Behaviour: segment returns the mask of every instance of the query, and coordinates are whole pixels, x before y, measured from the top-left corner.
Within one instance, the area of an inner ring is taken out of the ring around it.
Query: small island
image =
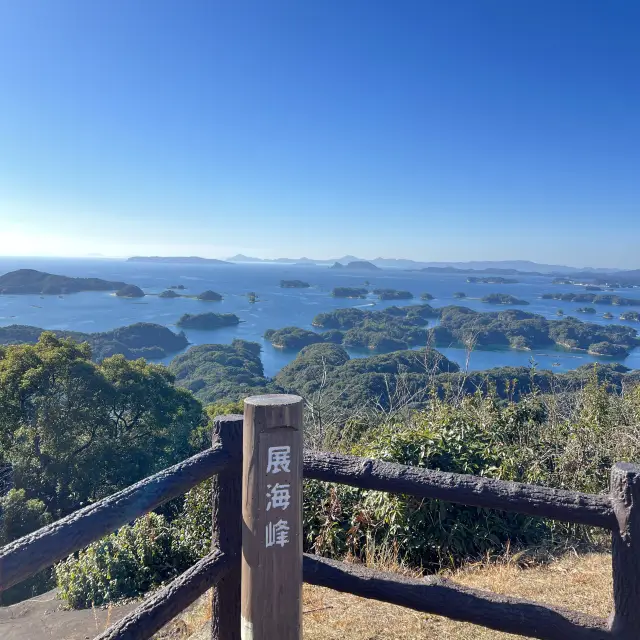
[[[97,278],[79,278],[56,275],[31,269],[19,269],[0,276],[0,294],[27,294],[56,295],[92,291],[112,291],[119,290],[127,286],[125,282],[104,280]]]
[[[334,269],[361,270],[376,271],[382,270],[372,263],[367,261],[352,261],[343,266],[340,262],[336,262],[329,268]]]
[[[177,321],[176,325],[185,329],[210,330],[239,324],[240,320],[235,314],[229,313],[223,314],[210,312],[199,314],[185,314]]]
[[[258,298],[256,292],[249,292],[248,291],[247,296],[249,303],[253,304],[257,302],[258,300]]]
[[[369,293],[366,288],[348,287],[335,287],[332,292],[332,297],[343,298],[365,298]]]
[[[159,294],[158,298],[169,299],[182,297],[178,294],[173,290],[171,289],[168,289]]]
[[[434,299],[434,297],[432,294],[425,292],[426,293],[422,293],[420,297],[422,301],[429,301]]]
[[[603,316],[604,319],[613,319],[614,317],[614,316],[610,311],[609,313],[608,311],[604,313]]]
[[[608,294],[580,293],[546,293],[541,296],[544,299],[552,299],[573,302],[593,304],[611,305],[616,306],[640,306],[640,299],[629,298]]]
[[[172,285],[168,287],[169,289],[176,290],[184,290],[186,289],[185,285],[181,284],[177,285]]]
[[[404,290],[386,289],[374,289],[373,292],[381,300],[406,300],[411,299],[414,297],[412,293],[408,291]]]
[[[588,354],[599,356],[607,356],[624,358],[628,355],[628,351],[624,346],[611,343],[607,341],[591,344],[588,349]]]
[[[305,281],[299,280],[280,280],[280,288],[309,288],[311,285]]]
[[[224,297],[220,294],[211,290],[207,290],[199,294],[196,298],[201,301],[221,301]]]
[[[465,292],[455,292],[452,296],[456,299],[463,299],[467,297]]]
[[[581,307],[576,310],[577,313],[590,314],[594,314],[596,313],[596,309],[592,307]]]
[[[119,297],[128,298],[141,298],[145,296],[144,290],[135,285],[126,285],[117,291],[115,295]]]
[[[627,311],[629,312],[625,312],[620,315],[620,319],[624,321],[640,322],[640,313],[635,311]]]
[[[484,277],[480,277],[470,276],[465,280],[469,283],[488,284],[517,284],[520,282],[515,279],[506,278],[498,276]]]
[[[270,342],[276,349],[299,350],[308,345],[317,343],[324,342],[322,334],[296,327],[290,326],[277,330],[269,329],[264,334],[264,338]]]
[[[484,303],[506,305],[529,305],[529,302],[525,300],[517,298],[511,295],[494,293],[483,297],[480,301]]]

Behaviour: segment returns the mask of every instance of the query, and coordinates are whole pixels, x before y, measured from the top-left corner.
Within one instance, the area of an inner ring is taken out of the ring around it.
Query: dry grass
[[[372,601],[305,584],[304,589],[304,640],[393,640],[437,638],[441,640],[503,640],[520,637],[488,630],[466,623],[454,622],[438,616],[422,614],[395,606]],[[455,581],[466,586],[525,598],[552,605],[565,607],[594,615],[607,616],[611,608],[611,560],[608,554],[589,554],[580,556],[569,555],[555,562],[526,569],[519,568],[515,563],[506,563],[471,567],[449,576]]]
[[[497,632],[466,623],[455,622],[438,616],[419,613],[406,609],[310,585],[304,585],[303,596],[304,640],[433,640],[504,640],[522,637]],[[559,560],[522,569],[514,560],[470,566],[447,577],[465,586],[525,598],[539,602],[606,617],[612,608],[611,560],[609,554],[593,554],[582,555],[568,554]],[[210,637],[209,625],[211,596],[209,592],[155,637],[162,640],[190,638],[194,640],[204,640]],[[380,569],[389,570],[389,564],[384,562]]]

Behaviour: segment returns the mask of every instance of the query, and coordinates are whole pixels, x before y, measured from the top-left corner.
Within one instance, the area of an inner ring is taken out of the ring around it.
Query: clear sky
[[[0,3],[0,255],[183,254],[223,257],[239,252],[266,257],[333,257],[346,253],[367,257],[406,257],[425,260],[524,259],[578,265],[640,268],[640,2],[633,0],[10,0]]]

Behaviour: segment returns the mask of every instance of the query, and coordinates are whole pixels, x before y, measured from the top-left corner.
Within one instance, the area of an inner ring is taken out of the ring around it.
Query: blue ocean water
[[[605,324],[635,324],[601,318],[605,311],[620,312],[619,308],[599,307],[597,316],[584,316],[575,312],[582,304],[540,299],[541,294],[552,291],[577,291],[570,285],[551,285],[551,278],[518,276],[519,284],[509,285],[467,284],[465,274],[431,274],[390,269],[372,272],[345,272],[324,267],[274,264],[194,265],[135,263],[122,260],[87,259],[0,258],[0,274],[19,268],[31,268],[67,276],[96,277],[136,284],[148,293],[159,293],[171,285],[183,284],[188,289],[183,293],[195,295],[209,288],[225,296],[222,302],[202,302],[188,298],[166,299],[150,296],[140,299],[122,299],[106,292],[88,292],[62,296],[18,295],[0,296],[0,325],[25,324],[50,329],[63,329],[87,332],[104,331],[136,322],[154,322],[176,329],[175,323],[182,314],[209,311],[236,313],[242,321],[240,325],[211,331],[186,331],[191,344],[230,343],[235,337],[262,343],[262,358],[266,375],[272,376],[295,357],[297,353],[275,349],[262,337],[265,331],[293,325],[312,330],[311,320],[318,313],[344,307],[380,309],[395,304],[374,299],[356,300],[333,299],[330,294],[334,286],[362,286],[367,279],[372,286],[410,290],[416,297],[413,303],[420,304],[419,295],[427,291],[436,298],[429,303],[435,306],[461,304],[477,310],[493,311],[505,308],[480,302],[480,298],[489,293],[507,293],[531,302],[524,309],[555,320],[558,308],[583,320]],[[539,368],[566,371],[587,363],[619,361],[631,368],[640,368],[640,349],[636,349],[624,360],[590,356],[582,352],[548,349],[529,352],[511,350],[473,351],[468,362],[470,370],[480,370],[500,366],[529,366],[533,360]],[[464,367],[468,356],[464,349],[438,348],[449,358]],[[313,286],[308,289],[280,289],[280,279],[303,279]],[[468,297],[462,301],[453,299],[453,292],[464,291]],[[247,293],[252,291],[258,295],[258,303],[248,303]],[[635,292],[624,290],[620,294],[633,298]],[[351,352],[352,357],[360,357],[369,353]]]

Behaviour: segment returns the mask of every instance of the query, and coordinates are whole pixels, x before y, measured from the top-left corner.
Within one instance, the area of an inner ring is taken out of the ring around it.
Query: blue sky
[[[431,260],[524,259],[576,265],[639,267],[640,197],[640,4],[634,0],[398,0],[325,0],[316,3],[297,0],[55,0],[23,0],[0,4],[0,255],[187,254],[223,257],[239,251],[259,256],[332,257],[346,253]]]

